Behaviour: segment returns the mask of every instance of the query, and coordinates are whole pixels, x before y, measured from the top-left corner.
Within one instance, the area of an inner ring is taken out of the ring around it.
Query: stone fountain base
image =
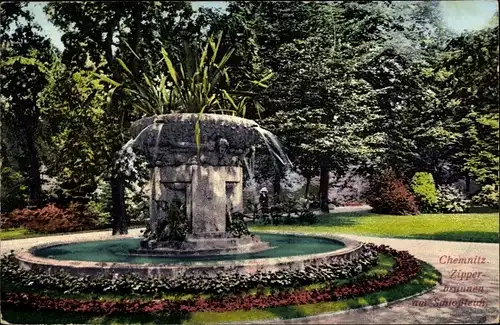
[[[159,242],[152,240],[145,240],[141,242],[141,248],[131,251],[129,255],[138,256],[207,256],[220,255],[237,254],[252,253],[270,249],[269,243],[261,241],[259,237],[254,235],[243,236],[239,238],[229,237],[227,233],[216,233],[214,234],[205,234],[202,236],[198,236],[191,234],[186,236],[183,241],[175,241]]]

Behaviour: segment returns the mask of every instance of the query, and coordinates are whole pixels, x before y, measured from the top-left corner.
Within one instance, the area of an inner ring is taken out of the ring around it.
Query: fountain
[[[216,278],[222,274],[235,274],[248,275],[285,270],[304,270],[310,267],[356,260],[363,252],[363,244],[337,236],[307,236],[295,234],[263,234],[259,236],[249,233],[242,218],[243,200],[243,167],[247,166],[252,177],[254,147],[260,136],[282,163],[289,164],[288,159],[281,149],[277,140],[270,132],[259,127],[256,122],[242,118],[226,115],[205,114],[200,117],[199,144],[195,140],[195,125],[199,114],[183,113],[161,115],[142,118],[131,125],[131,133],[135,138],[126,143],[124,151],[132,147],[144,153],[151,170],[151,180],[150,221],[143,239],[124,237],[119,239],[88,242],[69,241],[36,246],[15,255],[25,269],[42,269],[48,273],[62,270],[78,276],[117,275],[131,273],[143,276],[158,276],[173,280],[188,276]],[[245,230],[233,233],[235,223]]]
[[[131,127],[132,134],[135,139],[133,145],[145,154],[152,171],[151,176],[152,191],[150,205],[149,237],[142,241],[140,248],[131,253],[136,254],[165,255],[216,255],[254,252],[270,248],[268,244],[260,240],[258,236],[246,234],[231,234],[228,230],[234,214],[243,212],[243,165],[258,137],[257,125],[254,121],[227,115],[205,114],[200,117],[200,139],[199,150],[195,140],[194,130],[198,114],[161,114],[155,117],[147,117],[137,121]],[[175,218],[182,219],[175,224]]]

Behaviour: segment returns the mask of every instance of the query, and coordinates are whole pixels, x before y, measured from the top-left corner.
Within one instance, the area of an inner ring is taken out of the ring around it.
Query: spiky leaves
[[[121,60],[117,60],[123,69],[123,83],[118,83],[103,75],[98,75],[99,78],[115,87],[121,87],[124,93],[131,101],[134,109],[146,115],[156,115],[174,112],[181,113],[198,113],[198,118],[195,125],[195,137],[198,148],[200,144],[200,120],[204,113],[228,114],[244,117],[248,110],[248,104],[252,103],[254,109],[258,111],[261,107],[257,100],[257,92],[249,92],[248,84],[260,88],[267,88],[274,74],[267,72],[257,80],[240,80],[234,87],[231,82],[230,71],[228,64],[234,51],[232,48],[225,53],[220,52],[222,37],[222,33],[218,33],[217,37],[210,36],[204,46],[200,47],[195,44],[184,44],[184,58],[176,60],[163,48],[161,50],[165,72],[152,78],[145,73],[140,76],[134,75],[127,65]],[[150,60],[142,60],[147,66],[152,67]],[[153,71],[153,69],[143,69],[143,71]]]

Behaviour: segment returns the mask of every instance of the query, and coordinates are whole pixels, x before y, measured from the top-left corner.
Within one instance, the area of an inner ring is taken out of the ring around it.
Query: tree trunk
[[[311,177],[309,176],[307,177],[306,178],[305,192],[304,195],[305,199],[308,199],[309,191],[310,187]]]
[[[41,183],[40,166],[38,154],[35,141],[35,131],[37,126],[35,121],[30,125],[28,127],[26,136],[28,153],[29,157],[29,163],[30,167],[29,172],[30,179],[29,186],[29,205],[35,206],[39,206],[41,202]]]
[[[321,211],[328,213],[329,213],[328,195],[329,189],[329,169],[327,165],[322,165],[320,169],[319,199],[319,203]]]
[[[120,234],[120,235],[128,233],[127,223],[127,219],[125,203],[125,190],[124,181],[121,176],[112,177],[111,181],[112,201],[113,205],[112,210],[112,235]]]
[[[273,192],[274,202],[275,204],[280,202],[281,186],[281,172],[278,170],[276,170],[274,175],[273,184]]]
[[[110,180],[112,201],[112,235],[123,234],[127,234],[128,230],[125,200],[125,186],[123,176],[117,171],[114,172],[118,173]],[[108,22],[107,28],[105,57],[109,66],[112,70],[112,78],[117,81],[121,81],[119,70],[113,68],[115,59],[112,48],[113,44],[113,34],[118,30],[118,26],[121,16],[115,13],[115,14]],[[122,118],[121,116],[122,124],[124,120],[125,122],[126,112],[121,112]],[[118,100],[114,99],[114,105],[119,106]],[[119,131],[123,134],[123,128]]]
[[[465,191],[467,196],[469,196],[471,191],[471,179],[469,174],[467,173],[465,177]]]
[[[128,220],[126,211],[125,196],[125,185],[123,177],[121,175],[117,175],[117,177],[111,180],[112,196],[113,207],[112,210],[113,226],[112,233],[113,235],[120,234],[128,234]],[[139,47],[141,35],[142,11],[142,4],[139,3],[134,14],[134,27],[133,38],[131,44],[136,54],[139,53]],[[122,112],[122,120],[126,123],[129,119],[129,111],[133,111],[133,107],[126,107]],[[111,45],[112,39],[108,37],[108,60],[113,62],[115,58],[112,56]],[[111,22],[108,36],[111,34],[120,18],[115,17],[115,19]],[[137,61],[134,56],[130,65],[134,73],[137,73]],[[120,76],[115,69],[113,73],[115,80],[120,80]],[[122,130],[122,134],[128,131]]]

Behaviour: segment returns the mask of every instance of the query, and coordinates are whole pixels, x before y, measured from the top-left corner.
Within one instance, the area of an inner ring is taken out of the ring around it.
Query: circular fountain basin
[[[272,249],[252,253],[216,256],[164,257],[133,256],[129,254],[130,250],[138,247],[141,238],[129,238],[83,242],[75,242],[55,243],[33,247],[27,251],[15,254],[23,267],[29,269],[41,269],[48,273],[60,271],[66,271],[74,275],[85,276],[118,275],[132,273],[147,276],[157,276],[171,278],[181,277],[185,275],[210,274],[214,275],[220,272],[234,271],[245,274],[253,274],[257,272],[272,272],[283,270],[303,269],[308,266],[313,266],[327,263],[334,264],[344,260],[356,259],[363,246],[358,242],[335,236],[309,236],[289,234],[265,234],[261,233],[260,236],[264,241],[269,242]]]

